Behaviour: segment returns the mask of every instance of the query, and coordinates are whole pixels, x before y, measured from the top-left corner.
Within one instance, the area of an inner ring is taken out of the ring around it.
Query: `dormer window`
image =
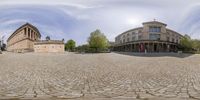
[[[161,27],[154,26],[150,26],[149,28],[149,32],[153,33],[157,33],[161,32]]]

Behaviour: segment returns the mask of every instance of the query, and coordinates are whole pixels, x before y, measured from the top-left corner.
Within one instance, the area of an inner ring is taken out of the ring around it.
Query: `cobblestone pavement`
[[[200,99],[200,55],[192,55],[184,58],[167,56],[161,57],[147,57],[131,56],[114,53],[100,54],[76,54],[72,53],[56,54],[29,53],[23,54],[8,53],[4,51],[4,54],[0,55],[0,99],[11,99],[15,100],[22,99],[38,99],[40,100],[44,99],[53,100],[74,99],[81,100],[133,100],[137,99],[146,100],[187,100]]]

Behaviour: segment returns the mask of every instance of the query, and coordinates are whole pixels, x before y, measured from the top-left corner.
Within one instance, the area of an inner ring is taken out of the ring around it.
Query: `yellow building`
[[[8,51],[17,52],[27,52],[35,50],[33,48],[34,42],[40,39],[41,37],[41,35],[38,29],[34,26],[28,23],[25,24],[20,27],[8,38],[7,43],[7,49]]]
[[[55,52],[59,53],[63,53],[64,51],[64,42],[63,41],[55,40],[41,40],[43,41],[38,41],[34,43],[34,52],[41,53]]]
[[[7,50],[13,52],[45,52],[64,52],[64,43],[63,41],[55,40],[40,40],[41,36],[41,35],[38,29],[34,26],[28,23],[26,23],[19,28],[8,38],[7,43]]]

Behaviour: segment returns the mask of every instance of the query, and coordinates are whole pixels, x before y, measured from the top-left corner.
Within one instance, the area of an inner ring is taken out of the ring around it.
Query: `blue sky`
[[[194,38],[200,39],[200,0],[33,0],[0,0],[0,32],[1,36],[5,36],[5,40],[19,27],[27,22],[28,22],[36,26],[40,30],[43,39],[48,35],[53,39],[60,39],[64,38],[66,40],[70,39],[74,39],[78,44],[82,44],[87,43],[87,39],[90,33],[95,30],[99,29],[107,36],[110,41],[114,41],[115,36],[127,30],[140,26],[142,26],[142,22],[151,21],[154,19],[168,24],[168,28],[172,29],[182,34],[187,34]]]

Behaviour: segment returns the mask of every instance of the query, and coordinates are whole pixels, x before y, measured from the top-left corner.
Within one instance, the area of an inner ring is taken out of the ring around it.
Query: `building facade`
[[[115,39],[114,51],[118,51],[133,52],[175,52],[178,50],[178,46],[182,37],[183,37],[182,35],[170,29],[166,28],[167,26],[167,24],[161,22],[155,21],[151,21],[149,22],[145,22],[143,23],[143,27],[140,27],[129,30],[117,36]]]
[[[34,43],[34,52],[41,53],[48,53],[52,52],[63,53],[64,51],[64,42],[63,41],[55,40],[40,40],[42,41],[38,41]]]
[[[48,52],[64,52],[64,43],[63,41],[55,40],[40,40],[41,36],[41,35],[38,29],[34,26],[28,23],[26,23],[19,28],[8,38],[7,43],[7,51],[16,52]]]
[[[28,23],[27,23],[23,25],[19,28],[8,38],[7,43],[7,49],[8,51],[17,52],[26,52],[33,51],[34,49],[34,42],[40,39],[41,37],[41,35],[38,29],[34,26]]]

